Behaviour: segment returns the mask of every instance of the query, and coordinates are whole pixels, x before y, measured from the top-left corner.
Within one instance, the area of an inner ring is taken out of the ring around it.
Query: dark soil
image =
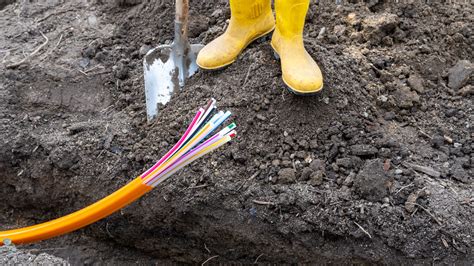
[[[233,119],[238,125],[238,137],[230,145],[195,163],[137,202],[110,217],[69,235],[22,247],[33,252],[46,252],[63,258],[73,264],[92,263],[133,263],[180,262],[201,263],[212,257],[212,262],[268,263],[301,262],[412,264],[416,263],[467,263],[473,260],[474,172],[473,92],[474,6],[464,0],[456,4],[410,1],[395,4],[388,1],[344,1],[339,7],[332,1],[316,1],[308,13],[305,31],[305,47],[321,65],[325,78],[325,91],[317,97],[297,97],[287,91],[282,81],[279,62],[274,59],[268,41],[257,42],[249,46],[233,65],[215,72],[200,71],[160,112],[161,116],[153,123],[147,123],[144,103],[142,58],[147,49],[172,40],[174,10],[172,1],[65,1],[22,1],[6,6],[0,13],[0,99],[0,175],[0,222],[2,229],[15,228],[49,220],[81,208],[111,193],[150,166],[174,144],[197,109],[212,97],[217,98],[219,107],[233,112]],[[227,1],[192,0],[190,34],[192,43],[207,43],[224,31],[229,14]],[[19,65],[14,65],[43,44],[42,48]]]

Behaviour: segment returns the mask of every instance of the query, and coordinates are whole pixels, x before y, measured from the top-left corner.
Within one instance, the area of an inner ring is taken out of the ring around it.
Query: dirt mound
[[[392,263],[469,261],[472,257],[473,176],[472,43],[473,7],[468,4],[391,4],[386,1],[351,2],[338,6],[331,1],[320,1],[311,5],[305,28],[305,44],[309,52],[320,64],[325,76],[325,90],[317,97],[297,97],[287,92],[281,79],[281,71],[267,40],[250,45],[234,64],[222,70],[211,72],[201,71],[191,79],[185,90],[175,95],[169,104],[160,110],[161,116],[152,124],[146,123],[141,58],[149,48],[172,39],[173,5],[169,2],[122,1],[121,5],[76,3],[42,5],[35,3],[10,5],[1,11],[0,24],[5,30],[0,39],[0,51],[6,54],[0,71],[1,119],[0,171],[3,175],[0,207],[7,215],[0,217],[0,223],[12,228],[47,220],[83,207],[115,190],[150,165],[174,144],[198,107],[212,97],[217,98],[219,107],[233,112],[233,120],[238,124],[238,137],[232,144],[183,170],[174,179],[124,210],[78,232],[35,245],[38,249],[61,246],[74,253],[74,261],[100,262],[112,256],[118,262],[163,260],[201,262],[215,255],[214,262],[372,262]],[[230,12],[224,2],[192,1],[190,30],[193,43],[207,43],[224,30]],[[6,67],[23,59],[20,47],[25,47],[27,54],[46,41],[45,47],[17,67]],[[68,253],[53,249],[51,253],[60,256]],[[81,253],[75,247],[86,247]]]
[[[8,246],[2,246],[0,249],[0,262],[4,265],[25,265],[29,264],[42,265],[70,265],[66,261],[60,258],[44,253],[37,255],[32,254],[24,251],[23,250],[19,250],[14,247]]]

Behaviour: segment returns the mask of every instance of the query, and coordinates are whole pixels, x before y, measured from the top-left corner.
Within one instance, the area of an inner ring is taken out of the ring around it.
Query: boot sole
[[[290,86],[283,76],[282,75],[282,79],[287,88],[288,91],[296,95],[301,96],[313,96],[321,94],[321,92],[324,86],[324,84],[320,85],[322,86],[318,88],[317,91],[310,92],[306,92],[300,91]],[[278,53],[272,44],[270,44],[273,50],[273,53],[276,60],[280,61],[280,57]]]
[[[257,36],[252,39],[239,51],[238,55],[239,55],[243,52],[242,51],[246,49],[250,44],[258,39],[263,38],[261,39],[268,37],[268,36],[275,28],[275,24],[271,29]],[[200,65],[196,62],[199,67],[206,70],[220,70],[235,62],[237,60],[238,56],[231,61],[219,66],[213,67],[204,67]]]

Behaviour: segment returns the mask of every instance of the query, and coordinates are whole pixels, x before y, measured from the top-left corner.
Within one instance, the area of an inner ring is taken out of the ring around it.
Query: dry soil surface
[[[0,229],[15,228],[46,221],[84,207],[111,193],[150,166],[174,144],[198,107],[214,96],[221,109],[233,111],[233,119],[238,125],[238,137],[231,144],[194,164],[137,202],[110,217],[69,235],[21,247],[21,252],[50,253],[72,264],[109,263],[205,262],[272,263],[308,262],[409,264],[414,263],[467,263],[473,260],[474,175],[473,136],[473,92],[474,7],[470,1],[396,1],[343,1],[339,6],[333,1],[313,1],[307,16],[304,37],[306,49],[320,65],[325,77],[325,90],[317,97],[298,97],[288,92],[282,82],[279,62],[274,59],[268,40],[259,41],[249,46],[230,67],[217,71],[199,71],[168,105],[160,109],[161,116],[152,123],[147,123],[144,103],[142,57],[153,46],[172,41],[174,1],[50,1],[0,1],[0,155]],[[224,31],[230,14],[227,1],[191,0],[190,38],[193,43],[207,43]]]

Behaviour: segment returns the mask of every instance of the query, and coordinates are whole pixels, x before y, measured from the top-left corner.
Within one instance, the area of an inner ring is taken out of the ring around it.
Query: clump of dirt
[[[7,6],[0,17],[0,24],[5,31],[0,38],[0,50],[3,54],[0,112],[2,144],[0,148],[1,198],[0,208],[5,213],[0,222],[10,228],[41,222],[76,210],[109,194],[149,166],[175,143],[196,109],[213,96],[221,109],[231,110],[238,127],[238,137],[232,144],[183,170],[176,177],[142,199],[114,215],[75,233],[27,247],[61,256],[73,251],[72,262],[101,262],[112,258],[117,262],[168,260],[174,262],[202,262],[212,257],[214,262],[316,262],[320,261],[361,263],[466,262],[472,260],[473,173],[472,44],[473,7],[468,4],[422,3],[390,3],[386,1],[350,1],[339,6],[329,0],[313,3],[306,19],[305,44],[308,51],[320,64],[325,77],[325,90],[317,97],[297,97],[287,91],[281,79],[281,70],[267,41],[251,44],[233,65],[215,72],[200,71],[160,112],[160,117],[150,125],[146,121],[141,60],[147,49],[172,40],[174,10],[171,2],[125,1],[118,3],[19,3]],[[193,43],[207,43],[225,30],[229,12],[226,1],[192,1],[190,33]],[[24,58],[26,62],[11,67]],[[31,55],[42,44],[40,51]]]
[[[14,246],[10,243],[9,245],[1,246],[0,249],[0,262],[4,265],[18,265],[35,264],[42,265],[46,264],[63,265],[70,265],[68,262],[60,258],[44,253],[38,255],[32,254],[28,252],[23,250],[19,250]]]

